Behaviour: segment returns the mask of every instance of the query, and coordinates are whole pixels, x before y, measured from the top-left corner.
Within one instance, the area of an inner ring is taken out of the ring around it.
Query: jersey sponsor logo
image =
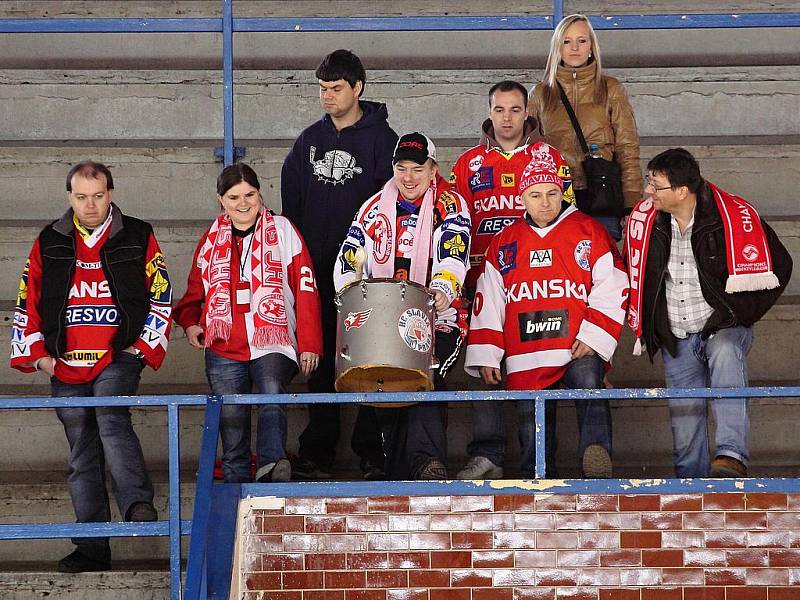
[[[353,245],[345,242],[342,247],[339,259],[342,273],[355,272],[355,259],[357,248]]]
[[[102,269],[102,263],[98,261],[99,262],[85,262],[80,260],[76,260],[76,267],[87,270],[98,270]]]
[[[371,308],[364,311],[349,312],[343,323],[346,332],[353,328],[361,328],[368,320],[373,309]]]
[[[166,268],[166,264],[162,254],[158,252],[146,267],[146,272],[147,276],[152,276],[152,281],[150,289],[151,298],[155,301],[163,303],[167,303],[171,302],[172,296],[172,288]]]
[[[575,261],[582,270],[590,271],[591,240],[581,240],[576,246],[574,252]]]
[[[397,250],[399,254],[405,255],[411,252],[413,247],[414,240],[414,236],[412,231],[406,230],[401,233],[398,238],[397,245]]]
[[[552,266],[552,249],[542,249],[538,250],[530,250],[530,267],[535,268],[548,267]]]
[[[376,218],[375,228],[373,236],[374,242],[374,248],[373,253],[375,261],[380,264],[385,264],[390,257],[393,245],[392,242],[392,229],[385,214],[379,214]]]
[[[494,184],[493,167],[480,167],[469,179],[469,184],[470,190],[474,193],[479,191],[493,188]]]
[[[517,243],[515,240],[514,242],[500,246],[497,259],[499,268],[500,274],[503,275],[516,268]]]
[[[440,201],[444,203],[445,207],[446,213],[453,215],[458,213],[458,202],[455,196],[449,192],[445,191],[440,194]]]
[[[466,263],[466,256],[468,244],[468,238],[464,233],[456,231],[444,231],[440,239],[438,255],[440,261],[446,258],[456,258]]]
[[[410,216],[402,217],[399,221],[399,227],[403,228],[414,227],[416,226],[417,219],[417,215],[408,215]]]
[[[99,282],[95,281],[92,282],[82,281],[73,284],[69,291],[69,299],[78,298],[110,298],[111,295],[108,281],[104,280]]]
[[[79,367],[90,367],[95,365],[107,352],[107,350],[76,350],[72,351],[64,352],[63,359],[64,363],[70,366]]]
[[[487,212],[505,210],[517,210],[524,211],[525,208],[519,196],[514,194],[509,195],[501,194],[496,196],[494,195],[484,198],[474,200],[473,205],[475,212]]]
[[[101,326],[116,326],[119,322],[119,310],[113,305],[75,305],[67,307],[65,318],[66,326],[90,325]]]
[[[506,227],[515,221],[520,217],[508,216],[498,217],[482,219],[477,230],[477,234],[486,234],[493,235],[500,232]]]
[[[502,173],[501,176],[501,187],[516,187],[516,178],[514,173]]]
[[[564,309],[560,310],[536,311],[521,313],[518,316],[520,340],[524,342],[536,341],[543,339],[563,338],[568,336],[569,331],[568,316],[568,312]]]
[[[450,185],[455,185],[457,181],[457,176],[456,178],[455,172],[451,172],[449,176],[448,181]]]
[[[478,171],[481,167],[485,158],[481,154],[471,159],[468,165],[469,170],[473,172]]]
[[[586,302],[588,297],[585,285],[581,283],[579,284],[567,279],[551,279],[547,280],[541,280],[516,282],[506,289],[506,294],[507,302],[519,302],[525,300],[572,298],[579,299]]]
[[[355,157],[343,150],[333,150],[327,151],[321,159],[315,160],[316,146],[311,146],[310,149],[309,159],[313,169],[313,173],[317,178],[318,181],[335,185],[342,184],[356,175],[362,173],[363,169],[357,165]]]
[[[169,322],[168,320],[163,318],[159,315],[151,312],[147,317],[142,331],[139,337],[150,347],[154,348],[159,344],[166,334]]]
[[[28,281],[30,264],[30,260],[27,260],[24,270],[19,283],[16,303],[17,311],[26,311]]]
[[[354,225],[349,228],[347,236],[354,239],[361,245],[365,245],[365,238],[362,229],[359,227]]]
[[[431,348],[433,339],[432,330],[430,322],[423,310],[419,308],[409,308],[402,313],[398,321],[398,331],[401,338],[408,347],[413,350],[422,353],[426,353]]]
[[[13,322],[13,327],[23,328],[27,327],[28,322],[28,318],[27,314],[18,311],[14,313]]]

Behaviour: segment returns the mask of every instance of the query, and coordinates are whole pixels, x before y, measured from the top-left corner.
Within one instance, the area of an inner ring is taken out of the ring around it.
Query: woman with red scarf
[[[306,376],[316,369],[322,351],[320,304],[312,263],[303,239],[291,222],[264,207],[257,175],[248,165],[239,163],[225,168],[217,179],[217,195],[223,211],[201,238],[196,249],[186,292],[175,309],[175,320],[185,331],[191,346],[204,350],[208,380],[213,394],[286,393],[288,384],[299,369]],[[256,480],[260,482],[290,481],[291,466],[286,456],[287,419],[284,406],[275,404],[258,406]],[[250,482],[250,405],[223,405],[220,427],[224,481],[233,482]]]

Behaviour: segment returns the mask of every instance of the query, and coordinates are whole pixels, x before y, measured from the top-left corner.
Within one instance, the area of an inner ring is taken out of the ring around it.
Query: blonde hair
[[[602,76],[602,64],[599,44],[594,30],[588,18],[582,14],[573,14],[563,18],[555,28],[551,40],[549,53],[543,80],[546,92],[545,97],[546,102],[560,102],[557,86],[557,72],[562,60],[562,49],[568,28],[576,22],[583,21],[588,28],[591,44],[589,64],[594,67],[594,90],[595,102],[602,103],[606,101],[606,88]]]

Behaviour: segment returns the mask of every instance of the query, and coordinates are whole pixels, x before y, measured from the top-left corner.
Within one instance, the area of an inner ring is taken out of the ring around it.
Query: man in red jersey
[[[629,285],[618,251],[602,225],[563,200],[563,179],[559,177],[557,164],[547,155],[535,156],[522,174],[519,188],[526,211],[525,216],[506,228],[491,241],[474,299],[465,365],[468,374],[481,377],[486,384],[500,384],[502,361],[505,366],[506,388],[516,390],[546,389],[558,385],[573,389],[602,389],[604,373],[615,350],[627,308]],[[604,400],[578,400],[576,404],[579,435],[578,453],[584,477],[607,478],[611,476],[611,421],[608,402]],[[518,401],[523,475],[530,476],[534,465],[533,402]],[[548,464],[552,465],[555,450],[554,411],[548,430]]]

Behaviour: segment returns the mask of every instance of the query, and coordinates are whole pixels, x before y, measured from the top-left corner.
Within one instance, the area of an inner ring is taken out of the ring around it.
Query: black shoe
[[[156,510],[151,503],[145,502],[136,502],[130,506],[125,517],[125,521],[130,522],[150,522],[158,520],[158,515]]]
[[[329,470],[324,469],[309,459],[303,459],[301,458],[296,461],[292,467],[292,471],[297,478],[304,479],[330,479],[332,475]]]
[[[89,557],[78,550],[76,550],[58,562],[58,571],[64,573],[79,573],[84,572],[107,571],[111,569],[111,563],[110,559],[97,559]]]
[[[362,459],[360,465],[364,480],[369,481],[381,481],[386,479],[383,462],[377,462],[367,459]]]
[[[292,468],[291,463],[285,458],[260,468],[256,474],[256,479],[257,483],[287,482],[291,480]]]
[[[447,480],[447,469],[444,463],[436,458],[430,458],[414,473],[413,480]]]

